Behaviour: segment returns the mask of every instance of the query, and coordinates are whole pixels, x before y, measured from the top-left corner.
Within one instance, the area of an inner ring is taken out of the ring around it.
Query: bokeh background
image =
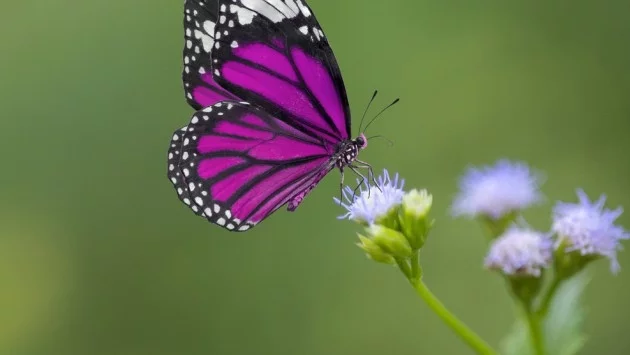
[[[396,270],[368,261],[355,245],[355,225],[334,219],[341,211],[331,200],[338,192],[338,173],[332,173],[294,214],[281,211],[257,228],[245,234],[230,234],[197,218],[178,200],[166,176],[166,152],[172,131],[188,122],[192,110],[185,104],[180,80],[182,36],[182,0],[107,1],[45,0],[0,3],[0,159],[0,354],[14,355],[325,354],[466,354],[470,351],[419,301]],[[487,164],[504,157],[526,161],[546,174],[547,203],[528,212],[529,221],[539,229],[549,228],[551,204],[558,199],[575,200],[574,189],[581,186],[592,196],[607,192],[611,206],[630,205],[630,164],[628,160],[630,119],[630,1],[585,1],[310,0],[341,64],[356,122],[374,88],[382,95],[376,107],[400,96],[403,101],[370,130],[393,139],[394,147],[375,140],[361,156],[375,166],[402,173],[410,187],[426,187],[434,193],[437,227],[423,253],[426,281],[448,306],[494,345],[498,343],[512,323],[512,307],[500,278],[481,269],[486,247],[482,230],[476,223],[450,217],[448,209],[457,188],[457,178],[469,164]],[[593,281],[586,295],[589,311],[586,327],[591,337],[582,354],[629,354],[630,252],[620,254],[622,273],[613,277],[604,261],[592,267]],[[630,228],[628,213],[619,222]]]

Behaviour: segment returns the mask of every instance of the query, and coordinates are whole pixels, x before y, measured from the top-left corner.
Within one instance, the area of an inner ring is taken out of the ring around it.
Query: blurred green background
[[[2,169],[0,191],[0,354],[14,355],[321,354],[468,354],[468,349],[422,304],[396,270],[368,261],[355,245],[355,225],[334,219],[341,211],[331,200],[338,192],[338,173],[332,173],[295,213],[280,211],[262,225],[245,234],[230,234],[194,216],[177,198],[166,176],[166,151],[172,132],[188,121],[192,111],[185,103],[180,80],[182,37],[182,1],[128,0],[96,1],[44,0],[3,2],[0,6],[0,115]],[[437,227],[423,253],[427,282],[449,307],[492,343],[496,345],[512,323],[512,307],[500,278],[481,269],[486,246],[481,228],[474,222],[451,218],[448,212],[459,176],[469,164],[486,164],[503,157],[524,160],[546,173],[546,204],[528,212],[529,222],[541,229],[549,228],[551,204],[557,199],[574,200],[574,188],[583,187],[592,197],[606,192],[611,206],[630,205],[630,164],[628,160],[630,117],[630,1],[568,1],[310,0],[328,36],[344,75],[356,122],[374,88],[381,90],[380,106],[399,95],[403,101],[370,130],[395,140],[394,148],[376,140],[362,156],[379,170],[384,167],[402,173],[410,187],[427,187],[434,193]],[[587,293],[589,342],[583,354],[629,354],[630,253],[621,253],[622,273],[613,277],[604,261],[593,266],[593,281]],[[619,222],[630,228],[628,213]]]

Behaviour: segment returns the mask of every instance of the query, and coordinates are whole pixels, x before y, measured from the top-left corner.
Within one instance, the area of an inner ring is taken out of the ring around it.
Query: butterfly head
[[[362,132],[353,142],[356,147],[360,150],[364,149],[366,148],[368,144],[368,140],[364,134]]]

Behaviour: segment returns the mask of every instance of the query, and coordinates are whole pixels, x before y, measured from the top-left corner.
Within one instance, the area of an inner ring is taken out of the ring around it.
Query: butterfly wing
[[[179,165],[181,158],[181,152],[183,145],[184,137],[188,127],[186,126],[174,132],[168,152],[168,170],[167,174],[169,179],[175,188],[180,199],[183,202],[192,209],[195,214],[202,215],[202,211],[199,207],[192,203],[191,195],[186,182],[179,167]]]
[[[180,199],[198,214],[204,216],[210,221],[232,231],[244,231],[251,228],[282,206],[292,201],[297,202],[334,167],[330,152],[321,142],[250,104],[234,101],[225,101],[196,112],[187,127],[175,133],[172,144],[172,150],[179,150],[179,154],[174,151],[170,157],[169,175],[178,192]]]
[[[335,58],[326,38],[310,8],[301,0],[219,0],[219,14],[215,27],[215,39],[212,51],[213,78],[222,87],[292,126],[299,127],[313,136],[322,138],[333,146],[349,138],[350,126],[349,106],[343,81]]]
[[[211,53],[215,43],[214,32],[218,16],[219,0],[185,0],[184,12],[185,44],[183,54],[184,67],[182,75],[187,102],[196,110],[210,106],[220,101],[238,98],[218,85],[213,78]]]

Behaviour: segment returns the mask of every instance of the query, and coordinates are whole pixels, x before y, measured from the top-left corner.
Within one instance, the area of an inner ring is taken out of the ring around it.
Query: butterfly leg
[[[356,159],[355,162],[356,168],[363,168],[368,170],[368,182],[370,182],[376,187],[380,190],[381,190],[375,178],[375,175],[372,167],[369,163]]]
[[[351,165],[347,165],[354,173],[358,175],[361,179],[357,187],[354,189],[353,194],[353,201],[356,196],[357,191],[361,188],[361,187],[365,182],[368,186],[368,199],[370,195],[369,181],[362,173],[357,170],[358,166]]]
[[[340,207],[343,200],[343,193],[344,175],[345,175],[344,172],[343,167],[340,167],[341,178],[340,183],[340,196],[339,201]]]

